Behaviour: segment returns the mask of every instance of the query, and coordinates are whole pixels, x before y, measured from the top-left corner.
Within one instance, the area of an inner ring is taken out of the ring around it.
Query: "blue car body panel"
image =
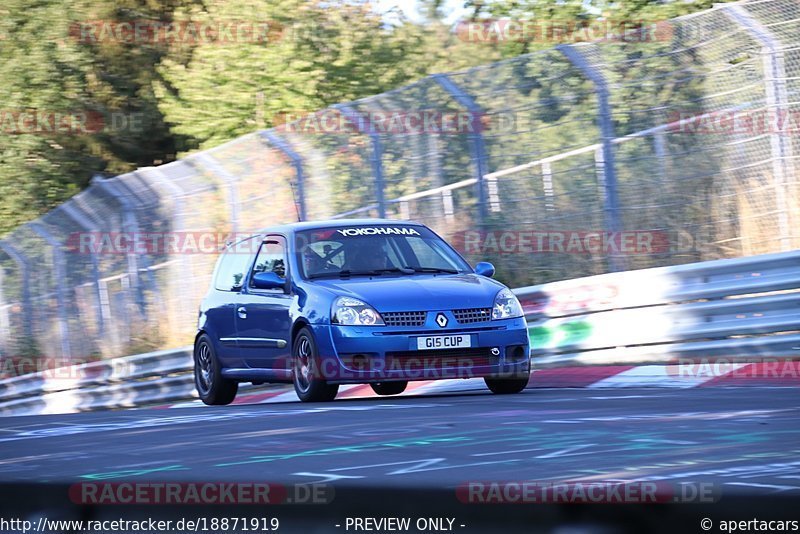
[[[291,355],[293,336],[302,325],[311,328],[318,349],[322,374],[330,383],[361,383],[373,381],[414,380],[484,376],[520,375],[528,372],[530,365],[527,326],[524,317],[495,320],[484,317],[479,320],[459,322],[456,312],[492,309],[496,295],[506,287],[498,281],[470,272],[455,274],[426,273],[308,279],[301,278],[295,246],[295,233],[301,230],[367,226],[425,227],[413,222],[369,219],[298,223],[265,230],[255,239],[266,242],[272,236],[284,240],[288,251],[286,259],[287,285],[285,290],[261,290],[250,288],[255,250],[247,260],[249,267],[240,288],[234,291],[218,290],[213,282],[200,307],[197,334],[207,333],[211,338],[222,367],[223,376],[242,381],[265,382],[289,382],[292,378]],[[364,301],[383,315],[404,312],[425,312],[423,324],[414,326],[348,326],[332,324],[331,310],[335,300],[344,295]],[[421,336],[469,336],[470,348],[418,350],[417,339]],[[214,274],[216,280],[219,261]]]

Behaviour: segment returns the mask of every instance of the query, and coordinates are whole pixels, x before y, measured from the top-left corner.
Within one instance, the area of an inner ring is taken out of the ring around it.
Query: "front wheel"
[[[303,327],[294,339],[292,351],[293,361],[293,382],[296,393],[300,400],[304,402],[319,402],[332,401],[338,392],[339,385],[335,384],[329,384],[323,379],[318,367],[319,360],[316,345],[312,333],[308,327]]]
[[[514,394],[519,393],[524,390],[528,383],[529,377],[514,378],[493,378],[485,377],[484,379],[487,386],[494,394]]]
[[[195,383],[200,399],[207,405],[227,405],[233,401],[238,391],[238,383],[223,377],[221,373],[221,367],[215,353],[211,339],[207,334],[202,334],[196,343],[194,353],[194,373]]]
[[[396,395],[402,393],[406,389],[408,382],[406,381],[395,381],[391,382],[379,382],[369,384],[375,393],[382,396],[389,395]]]

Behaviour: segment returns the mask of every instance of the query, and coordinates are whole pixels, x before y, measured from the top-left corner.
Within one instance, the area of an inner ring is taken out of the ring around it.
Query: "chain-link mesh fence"
[[[205,292],[219,247],[234,235],[300,219],[388,216],[423,221],[458,247],[470,261],[494,261],[500,279],[513,286],[584,276],[613,270],[642,268],[800,248],[800,195],[796,171],[800,146],[800,8],[794,0],[753,0],[731,4],[657,25],[655,30],[628,38],[569,44],[461,72],[432,76],[397,90],[303,116],[172,163],[108,179],[99,178],[69,202],[0,239],[0,350],[3,356],[26,355],[72,358],[108,357],[191,342],[198,302]]]

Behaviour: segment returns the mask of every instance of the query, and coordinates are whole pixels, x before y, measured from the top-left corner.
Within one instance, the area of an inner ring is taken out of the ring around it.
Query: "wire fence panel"
[[[742,136],[716,131],[720,119],[715,114],[732,108],[750,114],[763,100],[763,75],[757,62],[758,46],[721,9],[674,21],[672,41],[643,44],[623,44],[617,47],[597,47],[596,61],[612,82],[612,99],[618,135],[628,135],[685,119],[686,124],[654,132],[618,146],[616,163],[619,171],[620,208],[626,228],[663,232],[670,245],[668,252],[657,259],[644,255],[630,257],[630,267],[636,268],[746,254],[718,222],[727,216],[729,191],[720,191],[720,185],[731,186],[732,167],[744,169],[766,155],[758,152],[757,137],[746,133]]]
[[[323,218],[352,211],[358,216],[377,216],[376,190],[371,161],[373,149],[369,136],[358,131],[352,126],[347,126],[340,112],[331,108],[314,113],[300,113],[300,118],[276,128],[278,135],[282,136],[304,161],[305,185],[309,218]]]
[[[456,246],[471,261],[494,261],[499,279],[516,287],[618,271],[800,249],[800,7],[795,0],[744,0],[656,25],[656,30],[589,43],[553,43],[553,48],[460,72],[434,75],[390,92],[320,110],[290,110],[270,128],[174,162],[110,178],[95,177],[90,187],[49,213],[0,239],[0,356],[4,359],[35,357],[89,360],[186,345],[195,333],[197,304],[207,287],[217,254],[226,242],[272,225],[299,220],[385,216],[423,221]]]

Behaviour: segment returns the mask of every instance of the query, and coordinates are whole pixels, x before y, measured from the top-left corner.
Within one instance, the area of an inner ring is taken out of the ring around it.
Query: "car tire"
[[[400,394],[405,390],[408,384],[408,381],[393,381],[389,382],[384,382],[370,383],[371,387],[376,394],[383,396]]]
[[[326,402],[334,400],[339,388],[338,384],[329,384],[323,379],[318,371],[319,358],[315,341],[311,331],[308,327],[302,327],[295,337],[292,346],[292,372],[294,388],[299,399],[304,402]]]
[[[487,386],[494,394],[514,394],[522,392],[528,384],[529,376],[514,378],[495,378],[485,377],[484,379]]]
[[[196,342],[194,352],[194,373],[195,385],[201,400],[207,405],[226,405],[231,403],[236,397],[238,390],[238,382],[224,378],[221,373],[221,366],[215,352],[211,338],[206,334],[202,334]]]

